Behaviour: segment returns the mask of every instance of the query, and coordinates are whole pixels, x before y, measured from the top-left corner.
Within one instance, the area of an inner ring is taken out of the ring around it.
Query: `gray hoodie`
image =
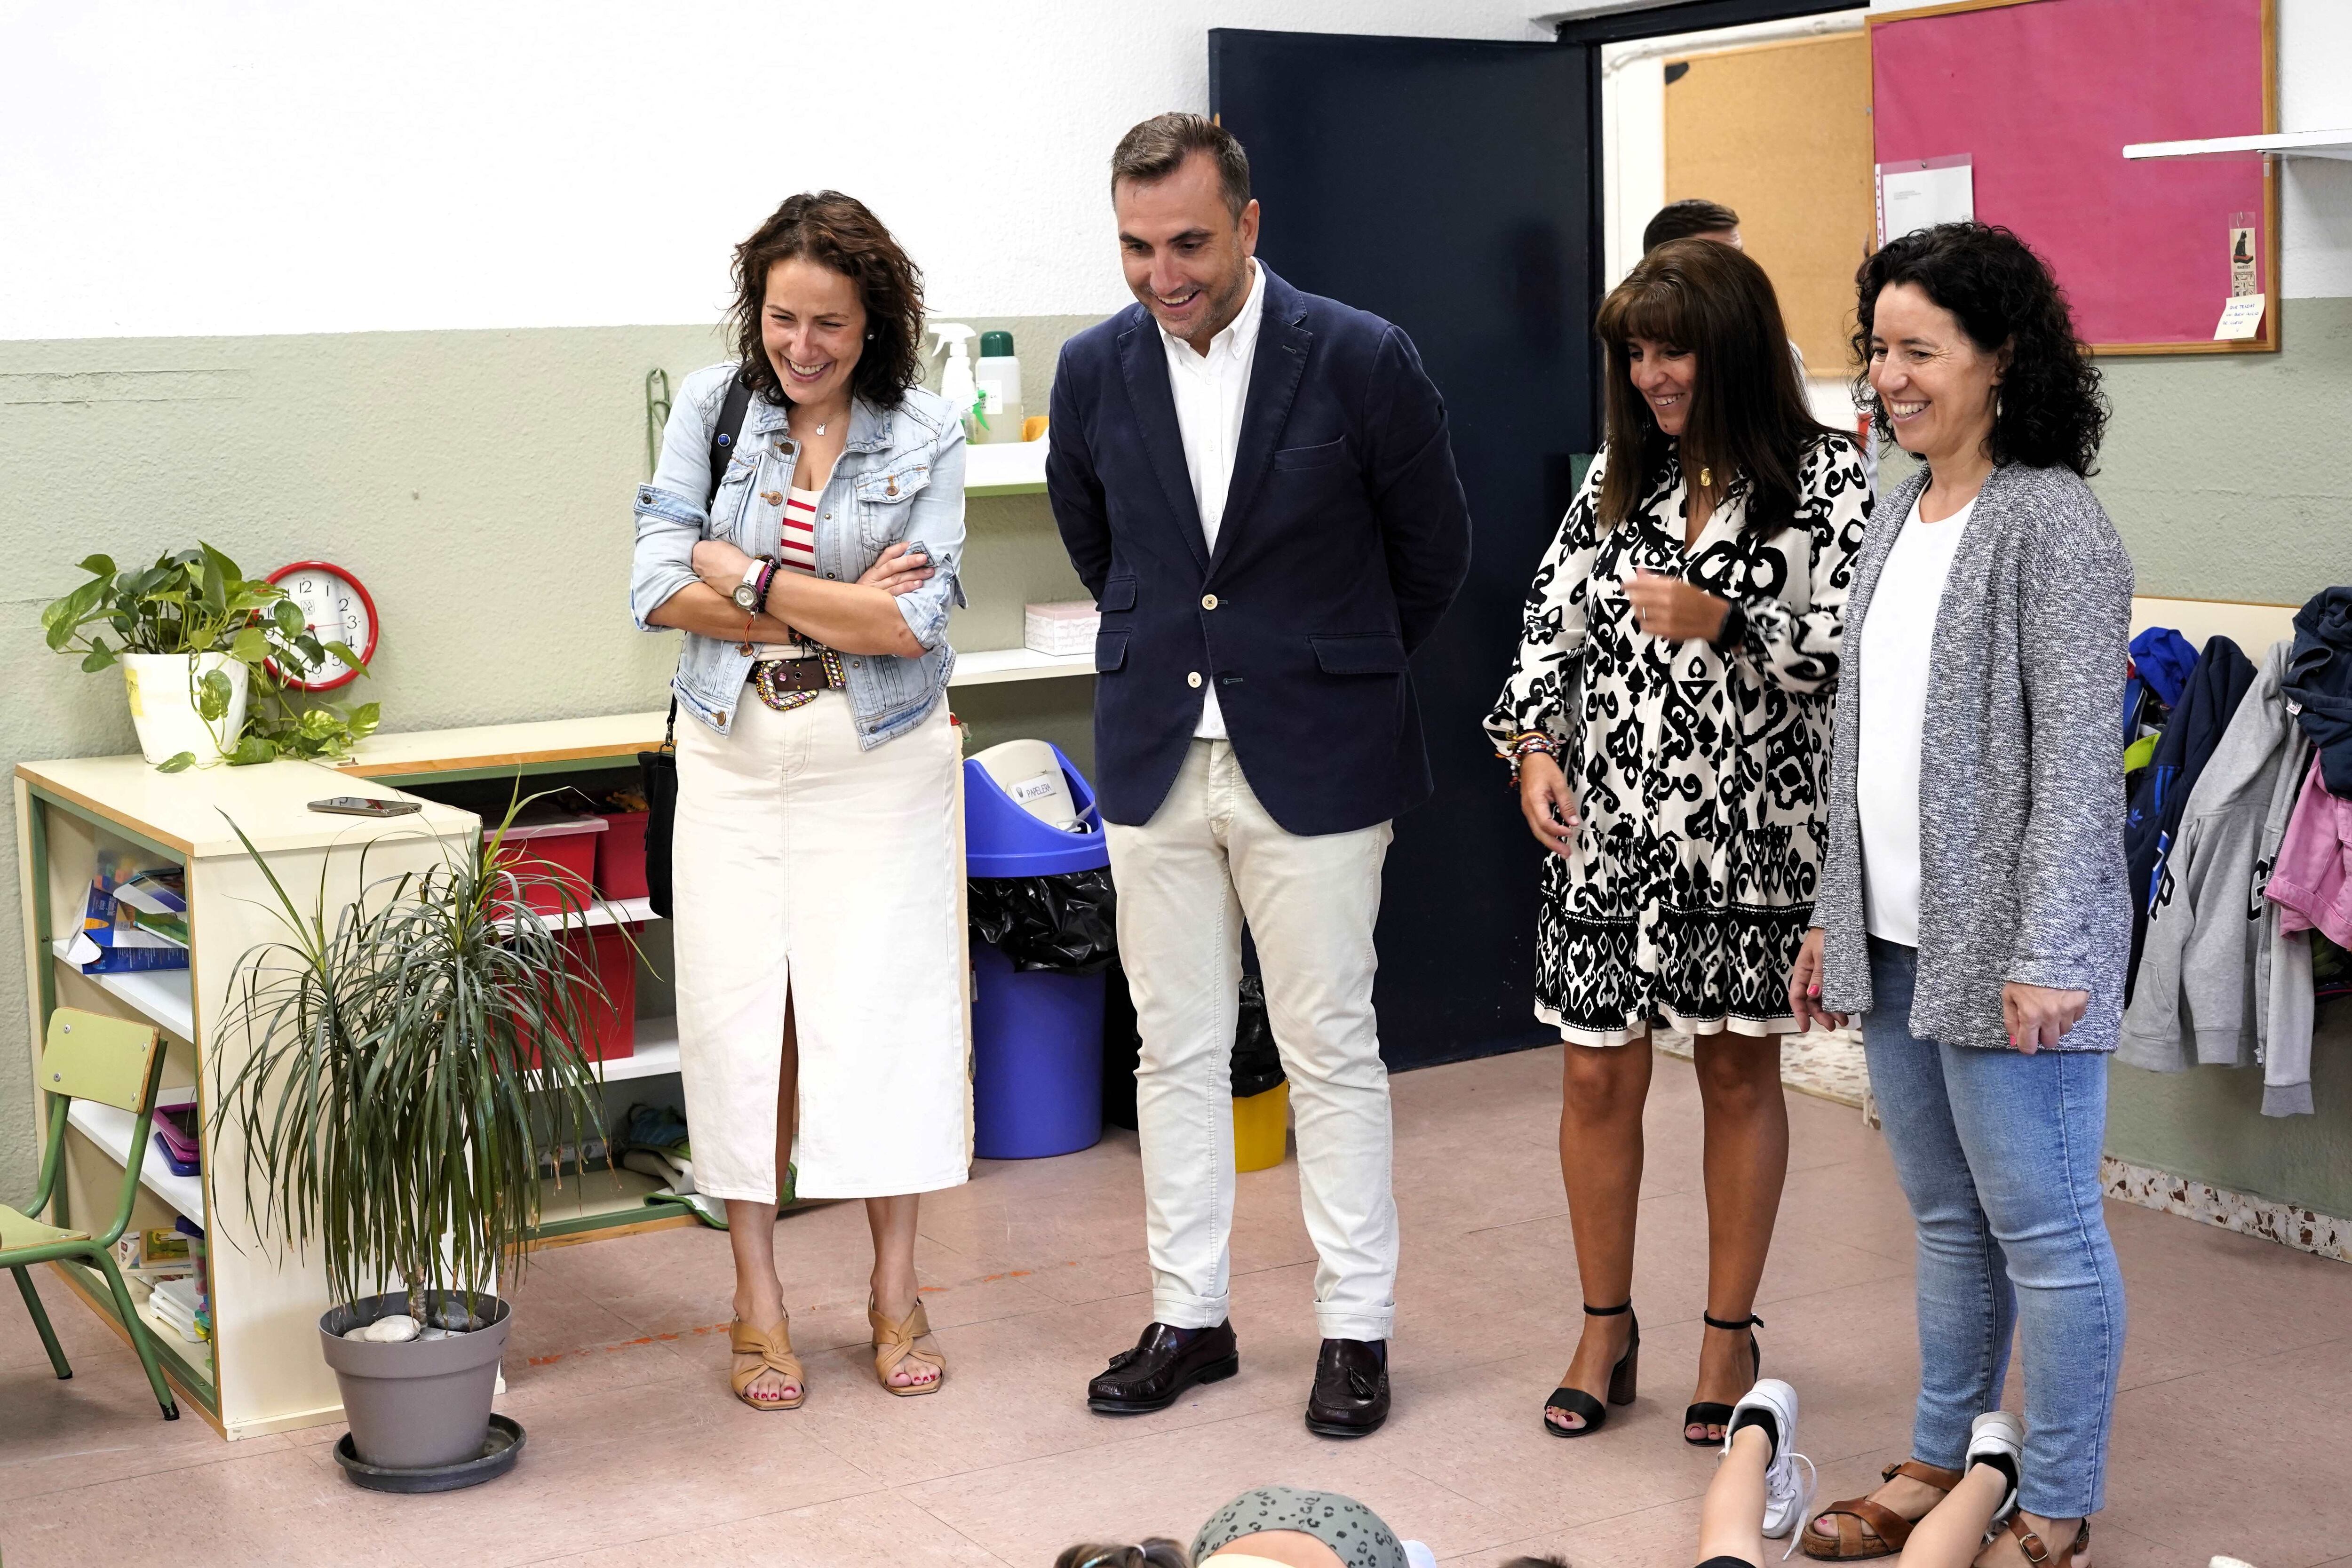
[[[2125,1016],[2117,1059],[2133,1066],[2174,1072],[2189,1066],[2265,1066],[2264,1113],[2280,1116],[2312,1110],[2309,1072],[2313,1010],[2308,940],[2279,932],[2276,909],[2262,894],[2308,759],[2309,744],[2287,711],[2282,686],[2292,641],[2283,640],[2271,647],[2255,681],[2236,710],[2183,808],[2179,833],[2164,860],[2131,1005]]]

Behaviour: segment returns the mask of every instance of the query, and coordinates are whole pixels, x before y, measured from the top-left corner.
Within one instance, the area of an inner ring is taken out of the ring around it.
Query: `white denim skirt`
[[[969,1092],[961,979],[967,954],[959,899],[962,871],[955,786],[961,760],[944,700],[913,731],[862,752],[845,698],[834,690],[786,713],[771,710],[747,687],[728,736],[691,721],[679,725],[673,872],[675,959],[681,1068],[697,1190],[720,1199],[775,1201],[778,1079],[788,996],[798,1037],[797,1194],[845,1199],[940,1190],[966,1181]]]

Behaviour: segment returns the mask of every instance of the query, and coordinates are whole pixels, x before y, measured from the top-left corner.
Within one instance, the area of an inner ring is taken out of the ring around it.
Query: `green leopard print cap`
[[[1260,1531],[1288,1531],[1308,1534],[1328,1545],[1348,1568],[1407,1568],[1408,1561],[1400,1541],[1380,1518],[1358,1501],[1339,1494],[1276,1486],[1249,1491],[1224,1506],[1202,1528],[1192,1545],[1195,1563],[1234,1541]]]

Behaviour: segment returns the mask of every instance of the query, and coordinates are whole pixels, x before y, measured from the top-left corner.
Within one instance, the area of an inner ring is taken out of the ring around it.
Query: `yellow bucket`
[[[1244,1173],[1272,1168],[1284,1162],[1286,1142],[1288,1088],[1286,1080],[1255,1096],[1233,1100],[1237,1172]]]

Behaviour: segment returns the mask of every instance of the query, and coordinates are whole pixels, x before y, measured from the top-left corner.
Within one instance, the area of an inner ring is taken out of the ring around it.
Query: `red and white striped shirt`
[[[816,574],[815,531],[820,493],[793,488],[788,492],[782,512],[778,560],[781,569],[794,570],[813,576]],[[753,657],[762,659],[809,658],[814,650],[798,642],[789,644],[760,644]]]

